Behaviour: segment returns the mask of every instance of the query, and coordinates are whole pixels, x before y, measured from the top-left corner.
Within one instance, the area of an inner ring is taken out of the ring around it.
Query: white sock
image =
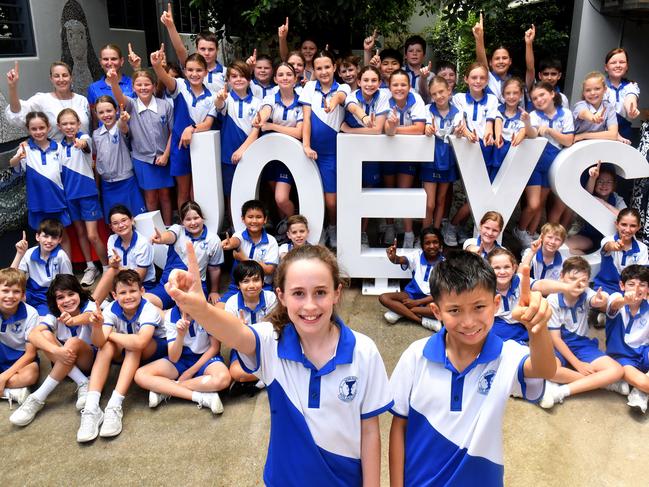
[[[204,393],[196,391],[193,391],[192,394],[192,401],[197,403],[198,404],[202,404],[204,397]]]
[[[45,402],[50,393],[56,388],[60,381],[55,380],[55,379],[48,375],[45,379],[42,384],[32,395],[41,402]]]
[[[112,408],[121,407],[123,401],[125,396],[122,395],[115,390],[114,390],[112,394],[106,407],[107,408]]]
[[[564,385],[560,385],[557,391],[559,395],[559,399],[562,400],[567,397],[571,394],[570,390],[569,385],[565,384]]]
[[[411,232],[404,232],[404,236],[410,236],[414,237],[414,232],[410,231]]]
[[[74,366],[67,375],[79,386],[80,386],[88,382],[88,379],[78,367]]]
[[[95,411],[99,409],[99,403],[101,395],[101,391],[89,391],[86,400],[85,409],[92,410],[90,411]]]
[[[87,267],[85,268],[89,268],[91,269],[95,267],[93,261],[86,261]]]

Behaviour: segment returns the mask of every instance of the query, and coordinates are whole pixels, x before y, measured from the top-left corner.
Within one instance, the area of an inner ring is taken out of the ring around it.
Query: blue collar
[[[506,294],[502,296],[501,301],[503,305],[503,309],[506,311],[511,311],[509,304],[509,299],[515,296],[517,290],[520,284],[520,279],[518,275],[519,274],[515,274],[512,279],[509,287]]]
[[[16,312],[12,315],[5,319],[4,319],[0,313],[0,323],[2,324],[3,332],[6,324],[7,325],[23,320],[27,318],[27,311],[25,302],[21,301],[18,305]]]
[[[442,116],[437,107],[435,103],[431,103],[429,109],[429,110],[433,116],[441,120],[440,128],[444,128],[445,122],[452,121],[455,116],[459,111],[455,106],[449,103],[449,109],[446,116]]]
[[[261,84],[257,79],[253,78],[251,82],[263,89],[266,90],[273,88],[276,86],[274,82],[271,80],[269,84],[265,85]]]
[[[67,144],[66,137],[64,136],[61,141],[61,145],[66,149],[66,154],[69,158],[71,155],[71,148],[74,147],[74,139],[71,143]],[[75,138],[79,139],[83,134],[84,136],[83,132],[78,132],[75,136]]]
[[[57,146],[56,142],[48,138],[49,144],[49,145],[44,151],[36,144],[34,140],[30,137],[28,140],[28,144],[31,149],[33,150],[37,150],[42,153],[45,153],[51,151],[55,151],[57,150]]]
[[[444,260],[444,256],[440,253],[433,263],[429,262],[426,257],[424,252],[422,249],[420,256],[420,264],[423,266],[434,266]]]
[[[230,95],[233,99],[235,101],[240,102],[249,103],[252,101],[253,95],[251,90],[248,86],[246,93],[246,95],[244,98],[240,98],[234,90],[230,90]]]
[[[513,117],[509,117],[507,116],[505,112],[506,112],[506,103],[505,105],[504,103],[499,105],[498,109],[499,111],[507,121],[511,121],[520,119],[521,113],[518,109]]]
[[[242,238],[255,246],[257,245],[266,244],[269,242],[267,233],[264,228],[262,231],[261,238],[259,242],[255,243],[250,236],[247,229],[242,232]]]
[[[286,110],[290,110],[295,108],[299,106],[299,98],[294,89],[293,92],[293,96],[294,96],[293,100],[289,106],[284,105],[283,100],[282,102],[281,91],[280,93],[279,89],[275,95],[275,103],[281,106],[282,107]]]
[[[325,97],[331,93],[336,92],[340,86],[337,81],[334,80],[330,89],[327,93],[322,92],[322,87],[320,83],[320,81],[316,81],[315,89],[318,91]]]
[[[415,95],[411,92],[409,92],[406,101],[406,103],[403,109],[398,106],[393,98],[390,98],[389,102],[390,108],[392,108],[396,107],[399,112],[404,113],[408,111],[416,102]]]
[[[622,257],[621,264],[624,265],[626,264],[626,259],[629,255],[630,256],[639,252],[639,246],[637,240],[633,236],[631,244],[631,248],[628,250],[623,250],[622,253]],[[619,238],[619,234],[616,232],[613,237],[613,238],[616,242]]]
[[[620,83],[619,87],[615,87],[611,82],[609,77],[607,75],[606,80],[606,85],[613,90],[617,92],[621,90],[627,85],[630,83],[626,78],[623,78]]]
[[[546,265],[543,258],[542,248],[538,248],[540,249],[536,252],[536,261],[542,265],[543,265],[544,269],[547,267],[548,268],[552,268],[556,266],[558,266],[562,264],[562,258],[559,251],[555,252],[554,259],[552,263],[546,266]],[[544,277],[539,277],[542,278]]]
[[[129,325],[136,321],[139,317],[144,307],[147,302],[146,299],[142,298],[140,303],[132,319],[127,319],[122,308],[117,301],[114,301],[111,307],[111,311],[119,318],[124,321]]]
[[[446,337],[447,331],[444,326],[441,331],[431,336],[427,341],[423,350],[423,356],[431,362],[442,364],[449,370],[456,372],[455,368],[448,359],[446,353]],[[501,353],[503,341],[490,329],[484,342],[480,353],[473,362],[462,371],[461,375],[465,375],[478,364],[491,362],[499,357]]]
[[[125,253],[132,248],[133,248],[138,239],[136,230],[132,230],[132,235],[129,247],[125,249],[122,245],[122,241],[121,237],[118,236],[115,241],[115,247],[119,248],[123,252]]]
[[[469,104],[475,104],[486,105],[488,100],[488,94],[485,92],[480,100],[478,100],[474,99],[470,93],[471,92],[466,92],[465,95],[466,103]]]
[[[198,241],[204,240],[206,237],[208,230],[206,225],[204,225],[201,233],[198,237],[194,238],[185,228],[184,231],[185,235],[190,239],[192,243]]]
[[[320,376],[325,375],[335,370],[337,365],[348,364],[352,364],[356,339],[353,333],[343,322],[340,318],[335,317],[334,321],[339,328],[340,334],[334,357],[319,370],[313,365],[303,353],[299,336],[295,327],[292,323],[288,323],[283,329],[277,347],[277,354],[280,359],[290,360],[301,363],[307,368],[318,371],[314,376]]]
[[[556,114],[551,118],[546,115],[543,111],[539,110],[535,110],[538,115],[543,119],[549,122],[551,127],[553,125],[551,124],[560,118],[564,116],[564,112],[563,108],[560,106],[556,108]]]
[[[39,245],[36,249],[31,255],[30,260],[41,264],[47,267],[52,258],[55,258],[61,249],[61,245],[57,245],[51,252],[49,257],[46,261],[42,259],[41,254],[41,249]]]
[[[587,292],[583,292],[579,297],[576,302],[573,306],[568,305],[565,300],[565,297],[563,293],[558,293],[558,303],[561,308],[566,309],[570,309],[573,315],[573,321],[576,321],[576,317],[573,311],[577,309],[582,308],[587,296]]]
[[[191,88],[191,84],[188,80],[184,80],[187,90],[187,92],[191,95],[192,99],[192,107],[195,107],[197,103],[203,99],[208,97],[212,95],[212,94],[208,88],[204,85],[203,86],[203,91],[197,98]]]
[[[492,70],[490,73],[497,81],[501,83],[505,81],[510,78],[511,78],[511,74],[507,73],[505,77],[503,79],[494,72]]]
[[[361,89],[358,89],[356,93],[356,97],[358,101],[368,108],[372,108],[375,104],[377,100],[380,95],[380,90],[378,90],[373,94],[371,99],[369,102],[365,100]],[[369,115],[368,111],[366,108],[365,112]]]
[[[238,298],[238,310],[246,310],[251,316],[251,322],[252,324],[256,323],[256,317],[257,313],[265,309],[266,305],[264,293],[264,290],[262,289],[260,294],[258,303],[254,309],[250,309],[245,303],[243,295],[241,291],[237,292]]]
[[[479,248],[481,244],[481,237],[479,234],[476,241],[476,244]],[[488,253],[486,250],[483,250],[482,255],[483,259],[487,257]],[[501,247],[500,244],[499,245],[497,241],[494,241],[494,249],[498,247]]]

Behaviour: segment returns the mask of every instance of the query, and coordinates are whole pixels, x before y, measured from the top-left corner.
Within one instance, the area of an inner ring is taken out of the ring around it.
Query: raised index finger
[[[23,229],[22,236],[22,240],[27,240],[26,235],[26,233]]]
[[[186,251],[188,272],[193,276],[193,286],[192,286],[194,290],[198,289],[202,294],[201,283],[201,277],[198,263],[194,248],[194,247],[191,241],[187,241],[186,244]]]
[[[15,61],[14,67],[14,71],[16,72],[17,75],[19,72],[19,62],[17,61]]]
[[[479,19],[479,23],[482,28],[483,26],[483,14],[481,10],[480,12]]]
[[[169,15],[172,15],[172,5],[170,1],[168,4],[168,6],[167,11]]]
[[[129,41],[128,46],[129,55],[132,54],[134,54],[134,52],[133,52],[131,43]]]
[[[531,291],[530,286],[530,265],[523,265],[518,269],[522,276],[520,288],[521,290],[519,301],[519,306],[528,306],[530,302]]]
[[[287,16],[285,21],[285,25],[288,30],[289,24],[289,17]]]

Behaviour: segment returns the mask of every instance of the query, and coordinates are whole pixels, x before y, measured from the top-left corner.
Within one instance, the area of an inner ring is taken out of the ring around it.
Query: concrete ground
[[[99,438],[91,444],[79,445],[75,440],[80,417],[74,408],[75,396],[73,383],[67,380],[50,397],[45,408],[30,426],[23,428],[13,427],[8,420],[10,412],[7,402],[0,403],[0,484],[4,487],[19,485],[106,485],[116,483],[127,485],[238,485],[243,487],[260,485],[269,433],[269,412],[265,392],[251,398],[223,399],[225,410],[223,415],[215,417],[206,409],[198,410],[193,403],[173,399],[154,410],[148,408],[146,393],[134,385],[125,402],[124,430],[120,436],[110,441]],[[622,397],[611,392],[599,391],[571,399],[549,412],[520,400],[510,400],[504,427],[505,457],[505,480],[507,485],[562,486],[647,486],[644,450],[649,443],[649,417],[631,411]],[[403,321],[390,326],[382,320],[383,310],[375,297],[360,295],[357,282],[355,287],[346,292],[341,310],[342,317],[351,327],[372,337],[381,351],[388,373],[392,371],[401,353],[411,342],[428,334],[422,327]],[[387,450],[390,414],[381,416],[382,445],[382,485],[388,486]],[[114,368],[102,398],[103,408],[114,385],[118,369]],[[49,371],[49,364],[43,363],[41,378]]]

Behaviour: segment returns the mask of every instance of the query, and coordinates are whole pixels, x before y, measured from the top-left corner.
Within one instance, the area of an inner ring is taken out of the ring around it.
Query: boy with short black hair
[[[38,323],[38,312],[31,306],[23,302],[26,289],[26,275],[15,268],[0,269],[0,398],[7,399],[22,404],[29,394],[27,387],[36,383],[39,376],[39,368],[36,348],[26,340],[30,332]]]
[[[545,81],[551,84],[554,89],[560,94],[562,107],[565,109],[570,109],[570,105],[566,95],[561,92],[558,85],[559,80],[562,78],[562,64],[560,60],[555,58],[548,58],[540,60],[539,64],[537,77],[541,81]]]
[[[247,229],[242,232],[236,232],[231,236],[222,241],[222,250],[233,250],[233,257],[236,261],[233,268],[233,272],[239,262],[250,260],[257,261],[264,270],[264,289],[272,290],[272,280],[275,269],[279,263],[278,245],[276,239],[267,233],[264,227],[267,221],[267,210],[260,200],[249,200],[242,205],[241,218]],[[238,289],[233,279],[226,292],[221,298],[220,303],[225,303],[232,296],[237,293]]]
[[[634,387],[629,394],[627,404],[631,407],[637,407],[645,414],[649,396],[649,339],[647,332],[647,325],[649,321],[649,305],[647,298],[649,287],[649,269],[644,266],[635,264],[626,267],[620,274],[620,287],[624,294],[614,293],[609,297],[607,310],[606,333],[606,353],[622,365],[624,372],[624,380]]]
[[[599,350],[597,338],[588,338],[588,316],[590,309],[605,309],[609,295],[600,289],[596,292],[585,286],[590,281],[591,267],[583,257],[575,256],[569,258],[564,262],[560,276],[560,281],[585,290],[577,296],[567,293],[554,293],[549,295],[547,299],[552,309],[552,316],[548,324],[553,344],[561,364],[551,382],[547,382],[543,397],[538,405],[544,408],[550,408],[555,404],[563,402],[564,397],[605,387],[625,395],[628,394],[628,384],[619,382],[623,375],[622,367],[611,358]]]
[[[60,244],[63,239],[64,227],[58,220],[51,219],[42,220],[36,233],[37,246],[29,248],[24,230],[22,238],[16,245],[16,255],[10,267],[23,271],[27,274],[26,301],[37,310],[40,316],[46,316],[49,312],[46,294],[52,280],[59,274],[73,274],[72,263]]]
[[[159,310],[143,298],[144,292],[140,275],[133,269],[125,269],[118,272],[113,281],[113,297],[115,301],[102,312],[98,310],[94,312],[91,321],[91,337],[93,345],[99,349],[92,368],[85,407],[81,416],[81,423],[77,435],[77,442],[90,442],[98,436],[111,437],[119,435],[122,429],[122,403],[137,370],[142,362],[148,362],[167,356],[166,336]],[[113,361],[121,362],[119,376],[114,390],[104,412],[99,407],[100,397]]]
[[[390,379],[395,402],[391,410],[394,415],[390,436],[390,463],[391,485],[450,485],[503,484],[502,429],[505,403],[514,389],[527,399],[538,400],[543,393],[543,380],[554,376],[556,369],[551,340],[546,325],[552,311],[539,293],[530,291],[528,266],[522,269],[524,283],[519,302],[513,312],[515,317],[529,329],[530,348],[511,341],[504,342],[490,331],[501,298],[496,292],[496,276],[485,260],[471,252],[454,252],[431,270],[430,285],[433,312],[445,327],[438,334],[415,342],[404,352]]]

